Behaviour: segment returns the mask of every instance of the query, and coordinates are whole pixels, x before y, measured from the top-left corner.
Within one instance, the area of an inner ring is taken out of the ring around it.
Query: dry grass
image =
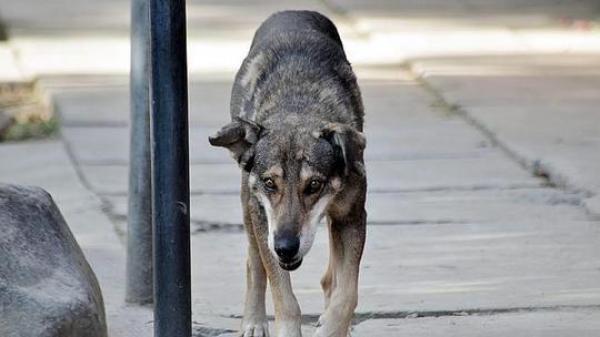
[[[58,128],[58,124],[48,104],[45,103],[33,84],[0,84],[0,141],[16,141],[28,139],[35,139],[44,138],[53,135]]]

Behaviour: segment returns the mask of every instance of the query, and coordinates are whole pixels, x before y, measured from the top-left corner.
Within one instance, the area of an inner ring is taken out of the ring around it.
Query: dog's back
[[[342,43],[336,27],[328,18],[317,12],[311,11],[283,11],[271,15],[258,29],[255,34],[252,44],[251,49],[262,43],[269,43],[269,41],[291,34],[299,33],[306,34],[321,34],[328,37],[342,47]]]
[[[312,115],[321,120],[348,124],[362,131],[363,117],[363,108],[356,79],[346,58],[340,37],[336,28],[330,20],[317,12],[305,11],[285,11],[274,14],[263,23],[255,34],[249,53],[237,74],[232,91],[231,108],[232,119],[238,117],[259,122],[263,122],[274,114],[295,113],[305,116]]]

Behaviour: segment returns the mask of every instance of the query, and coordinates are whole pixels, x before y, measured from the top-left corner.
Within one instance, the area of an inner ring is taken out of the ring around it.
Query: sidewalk
[[[600,120],[596,112],[600,99],[600,52],[584,43],[600,39],[599,30],[576,31],[559,19],[592,14],[591,6],[545,7],[534,0],[529,7],[516,0],[491,9],[492,2],[438,1],[423,7],[390,0],[361,4],[360,1],[312,2],[309,7],[325,12],[341,23],[342,33],[360,80],[366,111],[369,228],[360,284],[360,297],[353,337],[406,336],[595,336],[600,335],[599,224],[594,203],[600,193],[600,179],[595,175],[600,165]],[[41,8],[36,19],[27,10],[35,0],[27,0],[14,7],[6,0],[0,0],[0,13],[14,35],[8,44],[22,52],[21,70],[35,77],[53,99],[63,124],[60,139],[20,144],[0,144],[0,158],[14,158],[0,164],[0,181],[44,186],[53,194],[97,275],[104,293],[111,336],[149,336],[152,326],[150,309],[124,306],[124,234],[126,223],[128,140],[128,93],[121,48],[126,48],[127,2],[114,0],[96,8],[95,3],[81,0],[47,21]],[[191,44],[190,131],[193,302],[194,336],[231,335],[238,327],[243,304],[245,239],[241,227],[238,170],[225,151],[208,146],[207,136],[227,121],[231,77],[257,24],[276,8],[297,7],[299,2],[222,5],[192,0],[189,11]],[[319,281],[326,258],[326,234],[323,228],[301,269],[293,273],[294,286],[307,321],[305,335],[310,337],[311,325],[323,307]],[[33,61],[61,51],[67,35],[75,45],[97,35],[98,50],[115,47],[114,65],[88,66],[99,59],[79,60],[77,64],[47,63],[47,69]],[[198,59],[203,46],[212,52],[231,50],[227,60]],[[543,43],[540,31],[570,37],[562,42]],[[451,33],[463,44],[436,44]],[[107,35],[121,42],[108,45]],[[489,38],[503,36],[501,45]],[[508,48],[498,57],[497,47]],[[48,11],[61,7],[55,2]]]

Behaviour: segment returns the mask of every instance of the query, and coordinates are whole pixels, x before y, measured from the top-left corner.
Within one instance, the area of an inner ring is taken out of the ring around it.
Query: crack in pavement
[[[95,190],[92,184],[87,178],[83,169],[78,161],[73,149],[72,145],[62,133],[59,129],[59,137],[79,181],[80,181],[84,188],[97,197],[100,202],[100,210],[106,215],[113,226],[113,229],[117,235],[122,244],[126,244],[125,239],[126,232],[121,228],[119,227],[117,222],[119,215],[115,213],[113,204],[102,194]],[[55,111],[60,114],[59,110],[54,106]]]
[[[223,328],[215,328],[202,325],[201,324],[196,322],[191,322],[196,325],[193,326],[192,336],[197,337],[215,337],[220,336],[223,334],[237,332],[234,330]]]
[[[213,233],[217,232],[224,233],[240,233],[244,232],[244,224],[240,223],[236,223],[202,220],[198,220],[190,219],[191,231],[191,235],[206,233]],[[368,221],[367,226],[404,226],[427,225],[457,225],[470,223],[469,221],[461,220],[445,219],[427,220],[418,219],[414,220],[382,221]],[[120,214],[115,214],[109,207],[107,208],[103,207],[103,210],[114,222],[127,223],[127,216]],[[116,228],[117,233],[121,236],[126,234],[124,228],[120,228],[117,224]]]
[[[354,314],[353,325],[357,325],[368,320],[381,319],[400,319],[421,318],[454,317],[479,316],[489,316],[501,314],[516,313],[539,312],[552,312],[566,310],[600,310],[600,304],[591,304],[589,305],[565,305],[543,306],[510,307],[498,308],[479,308],[448,310],[403,311],[378,311],[358,312]],[[302,316],[302,324],[308,325],[317,323],[320,315],[316,314],[306,314]],[[221,317],[241,319],[242,315],[230,315]],[[274,317],[270,315],[267,318],[272,321]]]
[[[504,185],[500,184],[477,184],[465,186],[435,186],[411,188],[403,188],[381,189],[374,188],[368,190],[368,193],[373,194],[406,194],[428,192],[458,192],[481,191],[503,191],[522,190],[543,189],[554,186],[537,183],[533,183],[529,184],[525,183],[519,184],[508,184]],[[213,190],[195,189],[190,191],[190,196],[229,196],[238,196],[241,192],[238,190]],[[125,197],[129,194],[124,191],[116,191],[114,192],[98,192],[100,195],[108,197]]]
[[[417,83],[428,93],[433,97],[437,105],[443,109],[448,114],[458,116],[478,131],[494,146],[498,148],[511,160],[516,163],[533,176],[544,180],[546,186],[553,188],[558,188],[570,192],[580,193],[582,196],[579,202],[588,214],[595,214],[583,203],[583,198],[588,198],[594,195],[594,193],[580,186],[575,186],[569,182],[569,178],[553,169],[552,167],[540,159],[536,158],[532,159],[521,154],[500,139],[491,129],[474,117],[465,109],[458,104],[453,104],[447,101],[442,92],[429,83],[425,77],[414,70],[413,64],[409,61],[404,64],[404,68],[412,75]]]

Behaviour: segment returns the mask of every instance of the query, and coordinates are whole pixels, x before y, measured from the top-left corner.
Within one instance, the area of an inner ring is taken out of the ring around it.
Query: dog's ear
[[[247,171],[250,171],[252,167],[254,155],[254,146],[258,140],[262,131],[262,127],[255,122],[240,118],[236,118],[230,123],[221,128],[215,135],[209,137],[209,143],[214,146],[223,147],[227,148],[231,153],[233,157],[239,164],[241,168]]]
[[[337,123],[329,123],[320,131],[320,136],[331,143],[334,149],[343,173],[347,176],[352,172],[357,174],[360,176],[364,176],[365,172],[363,160],[363,153],[366,146],[366,140],[363,133],[348,125]]]

